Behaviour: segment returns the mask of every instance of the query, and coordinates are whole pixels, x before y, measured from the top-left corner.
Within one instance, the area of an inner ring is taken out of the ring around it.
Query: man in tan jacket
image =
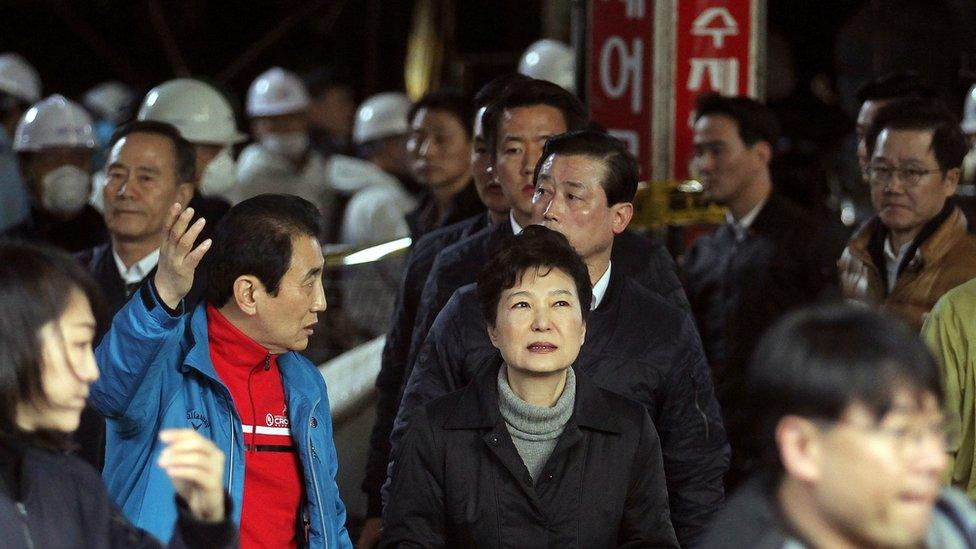
[[[962,161],[967,151],[965,140],[957,121],[942,105],[929,100],[901,99],[880,109],[867,133],[866,142],[870,159],[867,171],[872,201],[876,214],[853,235],[839,262],[841,288],[845,297],[883,308],[902,318],[917,331],[936,301],[946,292],[976,276],[976,238],[967,234],[965,217],[951,199],[959,181]]]

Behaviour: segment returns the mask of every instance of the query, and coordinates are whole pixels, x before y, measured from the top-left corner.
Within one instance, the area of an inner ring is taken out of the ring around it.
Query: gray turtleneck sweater
[[[536,480],[556,445],[557,441],[573,412],[575,401],[575,375],[572,368],[568,369],[564,390],[552,407],[541,407],[532,405],[524,401],[513,392],[508,382],[506,366],[499,368],[497,380],[500,411],[519,454],[526,466],[532,479]]]

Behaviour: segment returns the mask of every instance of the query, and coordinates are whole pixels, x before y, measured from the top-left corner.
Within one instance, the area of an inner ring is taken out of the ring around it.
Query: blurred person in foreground
[[[417,546],[430,547],[546,546],[599,548],[626,545],[678,547],[669,518],[661,448],[654,425],[641,405],[598,386],[585,374],[577,374],[573,368],[584,340],[592,293],[588,268],[563,235],[543,227],[531,226],[507,241],[489,260],[478,277],[478,296],[491,344],[500,351],[500,360],[481,370],[469,386],[424,405],[413,415],[393,472],[390,498],[384,513],[383,547]]]
[[[900,99],[885,106],[876,115],[866,135],[866,145],[870,160],[867,170],[872,202],[876,213],[851,238],[838,264],[843,297],[885,309],[901,318],[917,331],[938,299],[951,289],[976,277],[976,237],[968,234],[966,217],[952,199],[959,182],[962,163],[967,150],[965,139],[957,120],[941,104],[919,99]]]
[[[751,398],[748,415],[756,431],[753,444],[762,457],[760,470],[731,497],[706,535],[702,548],[861,547],[972,547],[976,540],[976,514],[966,496],[954,489],[941,489],[941,476],[947,465],[946,452],[956,432],[943,411],[943,395],[936,364],[919,339],[897,320],[860,307],[834,306],[807,309],[791,314],[764,336],[750,365],[746,383]]]
[[[194,212],[176,203],[168,208],[158,269],[119,312],[95,352],[102,375],[92,386],[90,403],[105,416],[108,426],[104,475],[109,491],[132,522],[158,535],[170,530],[176,514],[163,504],[173,492],[154,464],[162,449],[157,439],[162,429],[191,427],[214,442],[227,456],[225,486],[234,502],[234,523],[240,525],[243,547],[351,548],[345,525],[345,508],[336,487],[337,463],[327,389],[316,367],[298,353],[305,350],[326,303],[322,279],[321,216],[313,203],[292,195],[261,195],[235,205],[214,230],[214,237],[194,246],[205,220],[190,223]],[[190,310],[186,298],[197,277],[196,268],[207,252],[213,259],[204,277],[205,301]]]
[[[99,314],[100,296],[94,281],[69,255],[55,249],[5,241],[0,243],[0,328],[0,468],[0,527],[6,548],[89,546],[94,547],[159,547],[161,543],[129,523],[109,497],[97,470],[67,453],[68,435],[77,428],[89,389],[100,374],[92,352]],[[157,463],[176,495],[159,502],[178,517],[174,526],[160,535],[172,547],[218,548],[238,546],[230,501],[223,488],[224,455],[213,443],[191,429],[169,429],[158,433],[162,452]]]

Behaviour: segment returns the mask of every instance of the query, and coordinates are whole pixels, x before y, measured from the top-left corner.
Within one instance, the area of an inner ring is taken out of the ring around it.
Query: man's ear
[[[633,204],[629,202],[622,202],[610,206],[612,219],[612,229],[615,234],[621,234],[628,226],[633,217],[634,209]]]
[[[193,183],[187,183],[180,183],[177,188],[176,201],[186,208],[190,201],[193,197],[195,188]]]
[[[257,314],[257,300],[264,292],[264,287],[257,278],[252,275],[241,275],[233,282],[233,299],[240,310],[246,315],[251,316]]]
[[[947,198],[953,196],[956,192],[961,176],[962,171],[961,168],[952,168],[946,172],[945,179],[944,194]]]
[[[772,160],[773,154],[773,145],[769,142],[760,140],[753,144],[751,148],[758,157],[762,163],[768,166]]]
[[[807,419],[796,416],[784,416],[776,426],[775,437],[782,465],[787,474],[801,481],[808,482],[813,482],[819,479],[821,474],[821,459],[823,451],[822,442],[822,433],[816,425]]]

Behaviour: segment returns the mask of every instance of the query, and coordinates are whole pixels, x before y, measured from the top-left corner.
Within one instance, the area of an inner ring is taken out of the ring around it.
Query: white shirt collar
[[[888,288],[889,294],[892,290],[897,282],[898,273],[898,269],[902,262],[912,242],[905,243],[897,252],[894,249],[889,235],[884,242],[884,250]]]
[[[768,200],[768,195],[763,199],[751,210],[738,221],[735,220],[730,211],[726,211],[726,219],[735,231],[738,240],[743,240],[748,230],[751,226]]]
[[[113,248],[113,256],[116,266],[121,277],[126,284],[129,284],[141,282],[150,271],[157,265],[159,257],[159,250],[158,248],[135,263],[130,267],[126,268],[122,260]]]
[[[510,214],[509,215],[510,221],[514,235],[518,235],[522,232],[523,228],[516,220],[514,216],[514,210],[510,210]]]
[[[612,263],[610,262],[605,272],[592,287],[593,298],[591,304],[591,310],[595,310],[599,305],[604,297],[608,288]]]

